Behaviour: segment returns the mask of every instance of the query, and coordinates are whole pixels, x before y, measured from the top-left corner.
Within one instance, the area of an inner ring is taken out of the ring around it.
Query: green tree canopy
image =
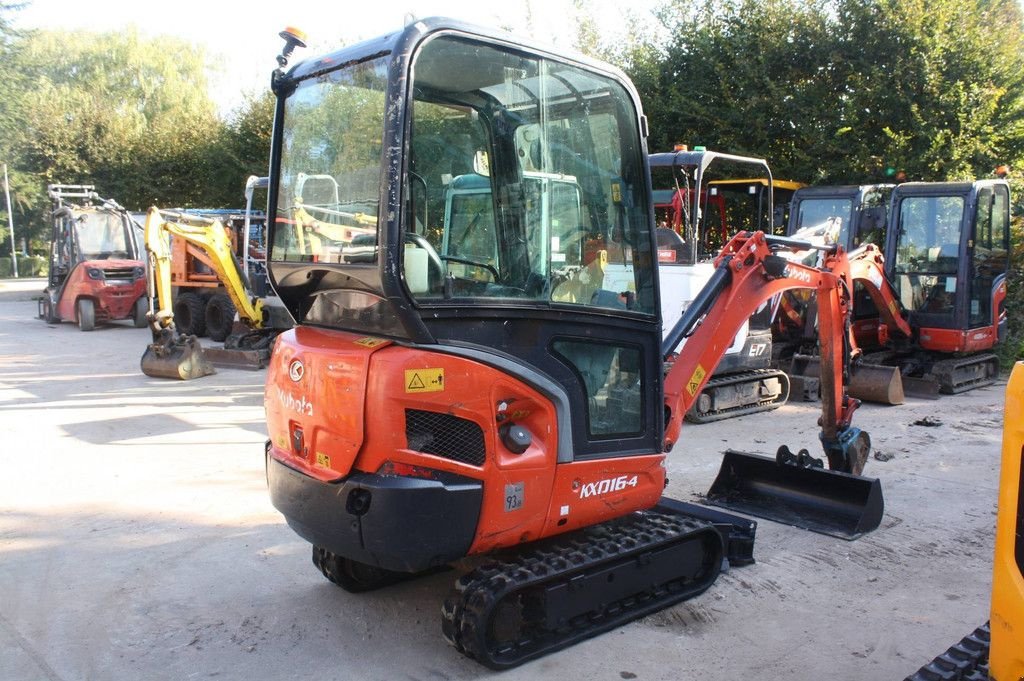
[[[699,5],[671,0],[658,12],[668,40],[637,45],[617,55],[635,80],[651,120],[653,150],[681,142],[769,158],[779,175],[814,183],[858,182],[881,179],[886,166],[902,170],[912,179],[932,180],[988,175],[996,164],[1024,160],[1024,29],[1017,0],[707,0]]]

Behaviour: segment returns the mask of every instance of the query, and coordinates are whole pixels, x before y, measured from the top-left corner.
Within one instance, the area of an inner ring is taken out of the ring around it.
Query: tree
[[[21,204],[27,211],[21,223],[45,239],[45,186],[53,182],[95,184],[101,195],[115,199],[131,209],[144,209],[152,204],[175,206],[202,204],[210,186],[206,175],[210,142],[220,139],[223,125],[216,116],[206,86],[204,53],[178,39],[142,40],[134,30],[113,33],[38,31],[17,39],[13,52],[12,67],[31,85],[13,94],[17,97],[18,125],[7,141],[12,159],[24,181],[19,192]]]
[[[668,38],[664,43],[635,46],[625,66],[634,78],[651,121],[653,149],[665,148],[677,141],[769,158],[779,175],[816,183],[880,180],[887,165],[906,171],[913,178],[930,180],[989,174],[997,161],[1014,163],[1024,155],[1024,36],[1020,9],[1015,0],[734,0],[697,5],[671,0],[659,10]]]

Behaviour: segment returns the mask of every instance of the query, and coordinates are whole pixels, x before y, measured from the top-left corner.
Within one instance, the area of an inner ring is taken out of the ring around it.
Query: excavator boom
[[[853,357],[850,327],[850,266],[845,253],[837,247],[822,247],[756,232],[737,234],[719,255],[712,279],[666,338],[662,349],[667,353],[688,335],[689,339],[665,378],[666,450],[678,440],[682,420],[721,357],[734,329],[763,301],[786,290],[814,289],[819,311],[822,409],[820,438],[830,470],[824,470],[822,462],[803,450],[793,455],[787,447],[780,448],[775,460],[735,451],[726,452],[719,474],[707,495],[709,502],[731,509],[851,540],[879,526],[884,506],[879,480],[860,476],[870,450],[870,436],[850,424],[859,401],[846,393]],[[824,252],[824,267],[816,268],[788,260],[777,253],[817,247]]]

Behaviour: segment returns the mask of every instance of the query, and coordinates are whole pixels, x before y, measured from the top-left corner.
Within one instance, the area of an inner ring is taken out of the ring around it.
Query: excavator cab
[[[373,46],[358,45],[325,60],[302,63],[283,80],[283,126],[276,141],[271,210],[274,219],[268,267],[275,287],[295,318],[303,324],[440,347],[463,355],[483,351],[524,372],[558,377],[552,389],[567,408],[561,430],[576,456],[599,457],[605,452],[658,448],[662,412],[644,407],[645,395],[659,391],[661,370],[660,339],[650,212],[641,122],[629,84],[617,74],[552,59],[460,32],[409,28],[403,37],[391,34]],[[408,81],[392,78],[395,68],[408,69]]]
[[[1009,190],[1006,181],[986,180],[974,182],[938,183],[909,183],[898,186],[892,196],[893,227],[890,231],[886,252],[888,273],[912,326],[918,327],[920,344],[925,349],[947,352],[967,352],[991,348],[1006,332],[1005,298],[1009,248]]]

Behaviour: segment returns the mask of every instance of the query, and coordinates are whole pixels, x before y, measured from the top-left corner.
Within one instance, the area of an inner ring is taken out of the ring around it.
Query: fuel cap
[[[529,431],[525,428],[519,425],[513,424],[508,424],[501,427],[500,432],[501,439],[506,448],[510,451],[516,454],[521,454],[525,452],[532,442],[532,437]]]

